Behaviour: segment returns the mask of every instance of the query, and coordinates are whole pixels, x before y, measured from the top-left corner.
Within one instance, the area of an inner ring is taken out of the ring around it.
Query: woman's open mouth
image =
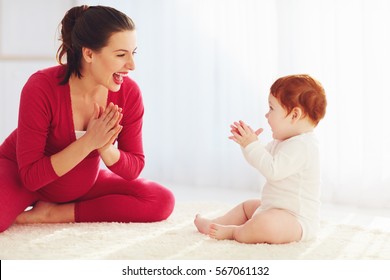
[[[125,75],[126,77],[128,73],[122,72],[117,72],[113,74],[113,78],[115,83],[119,85],[123,83],[123,78]]]

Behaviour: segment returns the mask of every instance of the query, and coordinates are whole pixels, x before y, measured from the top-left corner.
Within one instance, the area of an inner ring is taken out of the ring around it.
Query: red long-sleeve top
[[[37,191],[45,198],[54,202],[65,202],[73,200],[88,192],[96,180],[100,167],[100,156],[96,150],[92,152],[81,162],[66,174],[60,177],[55,173],[50,160],[50,156],[59,152],[76,140],[72,111],[69,84],[59,85],[64,70],[63,66],[56,66],[36,72],[30,77],[22,90],[20,104],[18,126],[4,142],[0,152],[8,158],[17,162],[19,167],[19,175],[23,186],[32,191]],[[127,180],[132,180],[138,177],[144,166],[144,157],[142,141],[142,121],[144,110],[140,89],[134,81],[126,77],[118,93],[109,91],[107,103],[112,102],[123,109],[123,117],[121,121],[123,128],[117,139],[120,158],[117,163],[108,168],[113,172]]]

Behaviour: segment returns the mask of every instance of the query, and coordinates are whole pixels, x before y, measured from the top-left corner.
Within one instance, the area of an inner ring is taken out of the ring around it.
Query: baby
[[[260,172],[266,179],[261,198],[248,200],[235,207],[222,216],[212,219],[208,219],[197,214],[194,222],[199,232],[206,234],[215,239],[230,239],[245,243],[263,243],[278,244],[314,239],[319,229],[320,187],[320,165],[318,144],[313,131],[325,114],[327,102],[324,90],[320,83],[308,75],[289,75],[276,80],[270,89],[269,100],[269,111],[266,115],[274,140],[266,146],[258,138],[263,129],[254,130],[243,121],[235,122],[231,126],[231,134],[229,138],[239,144],[247,161]]]

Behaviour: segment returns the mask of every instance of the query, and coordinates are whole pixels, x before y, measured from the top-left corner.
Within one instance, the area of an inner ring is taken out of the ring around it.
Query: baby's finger
[[[250,126],[245,123],[246,122],[240,121],[240,124],[244,130],[248,133],[253,133],[253,131]]]
[[[250,133],[254,133],[254,130],[249,126],[247,126],[247,128]]]
[[[235,124],[240,135],[243,136],[247,133],[246,132],[242,126],[238,123],[235,123]]]
[[[231,126],[231,131],[233,131],[239,134],[238,128],[234,126]]]
[[[230,132],[234,135],[230,137],[234,137],[235,139],[235,140],[239,141],[243,138],[240,133],[234,132],[236,131],[232,131]]]
[[[259,128],[261,129],[256,130],[255,134],[258,136],[259,135],[263,132],[263,128]]]
[[[231,136],[227,138],[231,140],[232,140],[237,143],[238,143],[238,141],[234,136]]]

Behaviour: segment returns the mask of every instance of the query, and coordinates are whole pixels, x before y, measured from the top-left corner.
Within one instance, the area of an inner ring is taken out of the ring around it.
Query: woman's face
[[[135,70],[134,56],[136,52],[136,33],[134,29],[133,31],[121,31],[112,34],[108,41],[107,45],[97,52],[91,51],[90,63],[88,68],[92,78],[96,83],[101,85],[114,92],[119,90],[123,81],[123,77],[128,75],[129,71]]]

